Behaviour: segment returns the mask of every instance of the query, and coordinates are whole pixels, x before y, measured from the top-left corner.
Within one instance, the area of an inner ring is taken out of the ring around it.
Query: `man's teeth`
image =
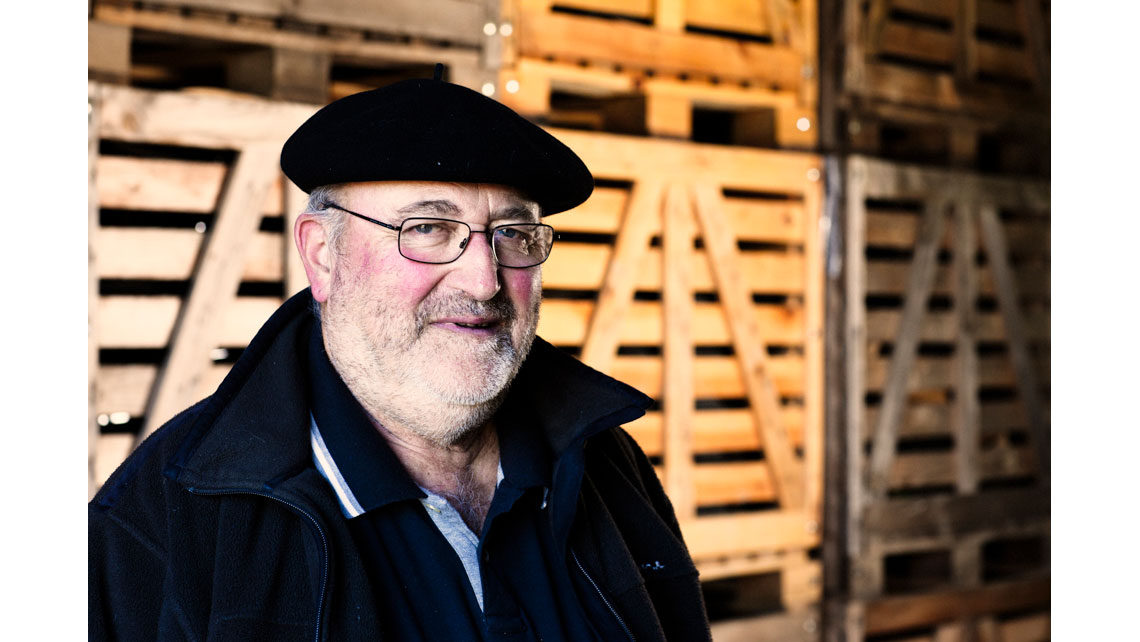
[[[490,326],[491,324],[490,322],[474,324],[470,324],[466,323],[456,322],[456,325],[467,328],[485,328]]]

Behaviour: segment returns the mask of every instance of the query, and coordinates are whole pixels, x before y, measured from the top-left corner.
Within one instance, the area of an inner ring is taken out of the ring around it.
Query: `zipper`
[[[593,587],[605,605],[616,619],[630,641],[631,642],[636,642],[636,639],[622,618],[611,604],[602,591],[599,586],[587,572],[573,549],[570,552],[577,566],[582,573]]]
[[[321,621],[327,586],[327,580],[329,561],[329,550],[327,537],[320,523],[310,512],[291,502],[271,494],[241,489],[223,490],[205,490],[194,488],[188,488],[191,493],[204,496],[243,494],[252,495],[268,498],[288,506],[292,511],[305,517],[313,524],[321,538],[322,550],[324,557],[321,574],[320,591],[317,610],[314,642],[320,642]]]

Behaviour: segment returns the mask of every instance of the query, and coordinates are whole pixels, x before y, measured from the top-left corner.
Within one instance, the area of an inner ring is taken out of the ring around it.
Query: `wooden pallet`
[[[1049,85],[1048,1],[1038,0],[965,0],[961,1],[873,0],[867,3],[843,4],[843,39],[829,46],[842,47],[843,67],[835,72],[840,81],[837,100],[824,108],[838,110],[835,124],[843,148],[858,153],[991,171],[1048,175],[1049,139]]]
[[[655,396],[661,405],[628,428],[654,460],[683,522],[687,542],[706,580],[752,574],[779,574],[784,622],[818,620],[820,563],[809,553],[820,544],[822,259],[818,223],[822,188],[820,158],[806,154],[739,149],[554,129],[553,133],[581,155],[600,181],[587,203],[548,220],[564,236],[544,269],[545,303],[538,334]],[[216,387],[236,355],[286,295],[306,286],[287,235],[304,196],[279,177],[274,151],[313,108],[212,92],[152,92],[92,83],[93,305],[93,489],[128,454],[137,435],[117,423],[144,433]]]
[[[126,0],[98,0],[93,3],[89,25],[89,68],[94,79],[165,89],[204,85],[244,91],[279,99],[318,104],[407,77],[429,77],[436,62],[445,64],[450,81],[478,90],[493,86],[500,63],[501,37],[487,35],[485,29],[498,23],[498,0],[434,0],[430,3],[302,0],[285,4],[274,0],[164,0],[143,3]]]
[[[848,512],[844,535],[849,574],[846,640],[1039,639],[1041,618],[1047,623],[1049,587],[1049,187],[1034,180],[990,178],[960,171],[925,169],[852,156],[847,162],[845,226],[846,260],[845,389],[831,392],[845,397],[847,467],[834,473],[845,478]],[[1011,575],[1000,569],[1018,555],[1019,542],[1039,551],[1037,557]]]
[[[499,84],[503,101],[523,114],[552,124],[617,132],[768,147],[810,149],[816,145],[815,100],[815,0],[717,3],[677,0],[511,0],[503,3],[503,18],[514,26],[504,42],[504,62]]]

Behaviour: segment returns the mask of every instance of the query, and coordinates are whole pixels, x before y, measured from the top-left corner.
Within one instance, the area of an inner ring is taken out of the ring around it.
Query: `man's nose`
[[[488,235],[480,231],[472,231],[471,235],[462,243],[463,251],[460,257],[452,263],[452,271],[449,277],[452,286],[463,291],[476,300],[491,300],[501,289],[497,265]]]

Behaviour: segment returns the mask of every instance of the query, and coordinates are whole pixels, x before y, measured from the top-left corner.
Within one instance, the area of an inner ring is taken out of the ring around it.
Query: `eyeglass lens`
[[[466,223],[445,219],[423,218],[410,218],[402,223],[399,236],[399,252],[408,259],[428,263],[448,263],[458,259],[464,250],[473,231]],[[506,267],[531,267],[544,262],[549,254],[553,241],[553,228],[544,224],[527,223],[498,226],[474,233],[490,233],[491,241],[499,265]]]

